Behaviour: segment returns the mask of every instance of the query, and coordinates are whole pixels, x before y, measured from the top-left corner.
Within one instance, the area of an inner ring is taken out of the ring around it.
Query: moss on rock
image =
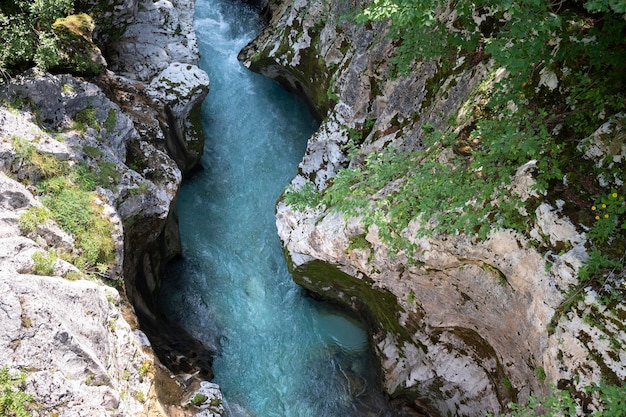
[[[52,24],[52,30],[57,38],[60,54],[60,61],[58,65],[59,69],[63,70],[67,69],[73,72],[85,75],[99,75],[106,67],[106,63],[99,48],[93,42],[92,35],[95,25],[92,18],[88,14],[82,13],[81,14],[71,15],[64,18],[59,18]]]
[[[407,331],[399,322],[399,315],[403,311],[393,294],[381,289],[372,288],[373,281],[367,277],[359,279],[339,270],[338,267],[319,260],[315,260],[291,269],[294,281],[321,298],[349,308],[363,318],[370,330],[374,332],[391,333],[399,340],[409,340],[410,336]]]

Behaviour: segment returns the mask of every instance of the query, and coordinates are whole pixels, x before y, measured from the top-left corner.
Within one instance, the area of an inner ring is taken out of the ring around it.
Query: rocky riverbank
[[[490,60],[458,61],[448,73],[434,62],[414,62],[409,76],[388,77],[395,46],[387,36],[385,23],[356,24],[342,17],[352,11],[348,2],[271,1],[271,26],[239,55],[250,68],[276,79],[288,88],[304,95],[324,121],[311,140],[293,184],[294,190],[305,188],[308,208],[280,201],[277,208],[277,226],[297,281],[314,293],[358,311],[369,324],[389,395],[428,415],[482,416],[486,413],[505,414],[508,402],[526,402],[529,395],[548,395],[551,384],[570,391],[587,403],[578,413],[590,412],[595,400],[585,392],[585,387],[603,380],[621,384],[626,376],[625,311],[623,300],[604,308],[594,287],[580,287],[583,296],[562,315],[564,305],[578,284],[578,271],[588,258],[586,227],[569,220],[557,196],[539,196],[532,192],[534,161],[520,166],[509,187],[518,200],[538,202],[528,215],[528,234],[506,229],[494,230],[483,240],[462,233],[415,238],[423,224],[416,216],[400,234],[410,237],[412,250],[393,252],[375,224],[366,228],[363,218],[335,212],[329,205],[316,205],[314,196],[325,192],[341,167],[362,168],[368,158],[389,148],[425,150],[424,129],[447,128],[459,136],[473,119],[470,113],[495,70]],[[625,157],[623,116],[618,115],[589,138],[581,138],[581,147],[592,145],[581,159],[601,165],[605,157],[614,161],[619,185],[624,179],[619,167]],[[379,201],[398,190],[400,177],[369,195],[370,202]],[[618,293],[624,284],[624,271],[616,271],[611,275]],[[445,151],[433,158],[443,162],[451,157]]]
[[[176,197],[183,175],[193,169],[202,154],[203,140],[199,124],[199,108],[209,89],[208,75],[197,67],[198,53],[192,24],[194,1],[112,1],[105,10],[97,12],[94,34],[80,32],[95,68],[102,69],[83,77],[30,70],[7,81],[0,91],[0,194],[0,284],[2,291],[0,322],[0,361],[14,373],[21,371],[26,375],[25,392],[33,397],[30,408],[33,415],[98,416],[165,415],[222,415],[221,393],[209,380],[211,355],[179,327],[162,319],[154,302],[165,263],[181,251],[174,211]],[[69,30],[76,30],[70,23],[85,17],[67,18]]]

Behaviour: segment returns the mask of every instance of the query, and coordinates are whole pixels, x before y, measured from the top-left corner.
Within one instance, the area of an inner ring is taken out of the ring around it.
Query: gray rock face
[[[123,318],[119,309],[120,297],[115,289],[86,281],[69,281],[62,278],[37,276],[0,271],[0,290],[2,294],[0,320],[0,362],[12,368],[28,369],[27,392],[33,395],[38,406],[43,407],[33,415],[50,415],[54,413],[65,416],[102,415],[128,416],[147,413],[150,406],[146,400],[154,382],[147,371],[154,366],[154,360],[139,331],[133,330]]]
[[[154,182],[125,165],[128,144],[141,139],[132,121],[94,85],[65,75],[57,76],[32,74],[17,79],[4,90],[9,103],[17,98],[28,99],[30,104],[16,111],[0,105],[0,145],[4,173],[0,173],[0,283],[4,315],[0,319],[3,331],[0,343],[0,361],[14,368],[29,369],[27,390],[43,409],[69,416],[90,414],[123,416],[148,413],[162,408],[155,394],[154,374],[161,366],[154,356],[145,336],[127,322],[135,315],[126,305],[126,317],[122,315],[120,297],[114,288],[82,280],[70,281],[60,278],[76,276],[78,268],[55,256],[51,270],[44,272],[55,277],[33,275],[37,270],[35,254],[77,253],[74,238],[50,219],[26,230],[21,222],[27,210],[43,206],[34,193],[34,184],[46,174],[41,166],[15,148],[18,142],[33,148],[37,154],[74,165],[80,163],[95,170],[108,167],[108,181],[99,188],[99,204],[113,226],[116,258],[106,274],[110,280],[123,280],[126,238],[122,232],[122,221],[135,217],[155,218],[163,225],[167,217],[182,176],[175,163],[162,151],[146,145],[145,156],[155,163],[161,162],[159,181]],[[93,109],[93,126],[81,131],[75,130],[76,114],[86,108]],[[105,121],[111,111],[116,114],[115,123]],[[160,232],[152,231],[152,238],[155,242]],[[34,107],[38,109],[39,124],[33,112]]]
[[[106,54],[109,66],[120,84],[117,92],[121,101],[129,104],[126,110],[135,113],[135,119],[141,120],[147,118],[141,113],[149,112],[148,123],[159,121],[159,127],[154,129],[157,135],[162,135],[168,152],[185,174],[198,163],[203,151],[203,140],[199,120],[200,106],[209,89],[209,80],[207,74],[197,67],[199,55],[195,33],[193,29],[194,0],[160,0],[155,2],[150,0],[125,0],[114,2],[113,27],[123,28],[117,40],[107,42]],[[108,35],[101,34],[105,42]]]
[[[191,0],[160,0],[156,1],[148,0],[117,1],[116,9],[128,12],[124,14],[117,14],[118,20],[115,26],[124,28],[123,32],[117,41],[108,43],[106,53],[109,64],[109,69],[127,78],[148,82],[174,62],[194,64],[198,61],[198,54],[197,43],[193,29],[193,14],[195,1]]]
[[[611,311],[602,308],[591,288],[583,289],[588,296],[565,316],[555,315],[587,257],[584,231],[566,218],[560,208],[542,203],[533,215],[534,228],[527,237],[508,230],[493,232],[485,241],[477,242],[463,235],[416,240],[415,262],[410,262],[402,251],[392,258],[376,227],[365,228],[359,218],[345,219],[342,213],[330,213],[323,207],[298,211],[280,202],[276,214],[278,231],[295,271],[294,278],[304,286],[326,298],[339,301],[363,314],[373,325],[373,340],[384,371],[385,386],[390,395],[411,397],[413,408],[436,415],[482,416],[486,413],[503,414],[509,401],[524,401],[529,394],[542,396],[549,391],[548,384],[575,380],[574,388],[582,392],[584,385],[597,381],[607,372],[622,381],[625,370],[624,304]],[[323,191],[340,168],[361,162],[363,156],[390,146],[407,149],[423,149],[421,138],[424,123],[442,127],[451,116],[458,116],[458,132],[467,124],[467,106],[474,100],[473,91],[490,71],[490,62],[471,66],[458,61],[450,74],[438,74],[435,65],[416,62],[410,76],[390,79],[386,76],[393,45],[384,37],[385,26],[358,27],[335,18],[342,13],[343,2],[273,2],[271,26],[240,54],[246,65],[312,97],[309,101],[322,104],[317,110],[330,109],[318,131],[312,137],[293,184],[297,187],[310,180]],[[600,164],[621,164],[623,152],[606,152],[623,142],[623,118],[617,117],[587,141],[588,157]],[[532,198],[532,160],[516,173],[510,188],[522,201]],[[360,129],[369,122],[372,128],[357,143],[360,156],[351,159],[347,152],[351,129]],[[559,255],[550,252],[545,258],[535,247],[566,247]],[[606,326],[600,330],[581,318],[592,313]],[[317,96],[311,80],[322,80],[326,101]],[[413,237],[420,223],[416,218],[402,234]],[[612,338],[619,341],[610,348],[605,342]],[[592,359],[594,352],[601,352],[599,361]],[[352,243],[357,239],[363,242],[358,248]],[[624,180],[616,177],[609,184]]]
[[[175,376],[159,362],[153,351],[163,351],[163,346],[152,345],[140,329],[136,314],[149,321],[146,329],[170,335],[157,340],[180,345],[187,333],[160,320],[153,302],[164,263],[181,249],[174,214],[175,200],[182,177],[199,159],[204,144],[199,127],[191,122],[208,90],[208,76],[194,64],[198,61],[195,36],[192,29],[193,1],[154,2],[119,1],[112,5],[113,14],[108,16],[130,31],[107,52],[122,51],[107,60],[123,76],[110,71],[86,81],[67,75],[51,75],[30,71],[13,79],[0,90],[0,287],[0,363],[27,372],[26,391],[34,397],[34,415],[88,416],[149,416],[222,415],[220,389],[200,379],[210,371],[210,359],[202,346],[189,338],[186,348],[195,350],[197,360],[176,369],[182,375]],[[92,174],[97,196],[92,199],[112,226],[115,256],[107,271],[95,273],[128,290],[121,297],[115,288],[78,278],[79,268],[65,260],[81,254],[75,237],[60,227],[53,219],[29,220],[27,214],[43,208],[37,185],[40,180],[64,173],[69,176],[77,166]],[[186,404],[198,391],[206,395],[212,408]],[[178,360],[188,352],[173,347],[164,358]],[[146,55],[127,53],[135,48],[145,48]],[[52,264],[42,266],[41,257],[51,256]],[[156,45],[168,45],[159,53]]]

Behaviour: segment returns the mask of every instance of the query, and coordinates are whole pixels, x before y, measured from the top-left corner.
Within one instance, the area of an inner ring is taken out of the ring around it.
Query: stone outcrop
[[[179,327],[161,317],[154,301],[165,262],[181,251],[175,215],[175,201],[182,177],[198,163],[203,146],[199,122],[200,105],[209,88],[208,76],[197,67],[198,51],[192,25],[194,1],[130,1],[111,2],[108,12],[98,16],[94,32],[103,55],[93,60],[109,67],[87,80],[64,74],[52,75],[32,70],[11,79],[0,92],[0,285],[2,292],[0,323],[0,364],[27,371],[26,392],[34,397],[36,415],[111,415],[120,416],[143,415],[222,415],[220,388],[209,382],[211,357],[208,351]],[[57,176],[71,176],[80,171],[81,181],[93,181],[92,203],[111,226],[113,254],[107,266],[90,265],[88,271],[73,263],[87,250],[52,217],[33,221],[29,214],[45,212],[39,181]],[[126,29],[121,33],[103,32],[100,22],[109,22],[109,27]],[[84,39],[93,52],[95,47],[91,39]],[[83,279],[86,271],[94,282]]]
[[[310,291],[356,310],[368,322],[384,374],[386,390],[392,397],[404,398],[413,408],[429,415],[481,416],[488,412],[503,415],[509,402],[547,394],[551,383],[576,392],[588,402],[586,413],[594,407],[592,398],[587,397],[583,386],[602,380],[623,381],[626,374],[624,322],[626,307],[620,303],[613,309],[603,309],[591,287],[580,289],[587,295],[564,315],[560,314],[567,293],[577,281],[577,271],[587,258],[585,229],[569,221],[558,204],[542,203],[536,208],[530,233],[524,236],[510,230],[493,231],[483,242],[464,235],[413,239],[416,246],[411,262],[403,251],[393,257],[374,225],[366,230],[359,218],[348,218],[323,208],[297,210],[280,201],[276,210],[277,226],[296,280]],[[273,1],[267,7],[272,10],[270,26],[239,55],[246,65],[283,83],[289,89],[303,93],[324,119],[318,131],[312,136],[293,186],[297,188],[309,180],[321,191],[327,188],[340,168],[359,163],[365,155],[389,147],[418,150],[425,148],[421,140],[424,123],[440,128],[452,117],[457,117],[458,133],[468,122],[466,108],[474,101],[476,88],[492,70],[490,62],[458,61],[448,73],[441,73],[434,63],[416,62],[409,77],[388,78],[393,45],[386,37],[383,22],[359,26],[338,18],[350,8],[346,2]],[[589,157],[606,164],[616,154],[620,164],[623,149],[614,152],[616,143],[624,144],[620,117],[590,138]],[[518,170],[511,187],[521,200],[531,198],[533,160]],[[358,144],[359,156],[351,158],[348,143],[352,131],[364,132]],[[416,218],[402,234],[414,237],[420,223]],[[624,281],[623,271],[614,277],[619,287]]]

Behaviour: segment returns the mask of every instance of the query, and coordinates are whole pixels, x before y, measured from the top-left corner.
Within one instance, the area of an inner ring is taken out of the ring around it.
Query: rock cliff
[[[2,289],[0,324],[0,362],[13,372],[26,372],[25,392],[31,396],[32,415],[80,416],[183,415],[222,415],[220,390],[210,382],[210,353],[178,327],[160,317],[154,299],[166,261],[180,252],[180,245],[175,217],[175,202],[181,179],[199,160],[204,146],[199,123],[199,107],[209,88],[208,76],[197,67],[198,53],[192,23],[194,2],[189,0],[169,1],[112,1],[96,17],[96,23],[82,39],[95,74],[83,79],[69,74],[51,74],[30,70],[9,80],[0,90],[0,285]],[[85,19],[70,16],[66,21]]]
[[[572,391],[586,402],[577,411],[586,414],[596,406],[583,387],[603,379],[620,385],[626,376],[625,313],[623,298],[609,309],[603,306],[592,286],[579,288],[577,301],[562,315],[563,307],[577,283],[577,271],[589,257],[584,226],[570,221],[556,198],[533,196],[533,162],[520,166],[509,187],[520,200],[536,199],[527,235],[507,229],[492,230],[485,240],[462,234],[417,238],[422,223],[417,215],[401,233],[411,241],[412,251],[391,251],[375,224],[367,228],[360,216],[345,216],[322,204],[302,208],[279,201],[276,216],[278,229],[296,280],[312,292],[356,310],[367,322],[383,370],[386,392],[428,415],[482,416],[486,413],[506,414],[508,402],[526,402],[529,395],[541,396],[550,392],[550,384]],[[386,36],[386,23],[355,24],[341,17],[352,11],[359,2],[270,1],[270,26],[239,55],[248,67],[280,81],[289,89],[302,93],[324,121],[312,137],[292,187],[296,190],[312,183],[317,194],[326,191],[341,168],[359,166],[371,155],[390,147],[422,151],[427,146],[422,140],[425,128],[443,128],[450,119],[457,135],[467,124],[466,109],[476,102],[476,92],[496,69],[489,60],[459,61],[446,73],[434,62],[415,62],[408,77],[388,77],[394,44]],[[584,143],[599,143],[594,149],[604,149],[591,158],[600,165],[607,155],[616,164],[612,171],[623,181],[624,119],[620,114]],[[624,271],[613,273],[615,291],[624,290]],[[393,181],[368,198],[373,201],[393,191]]]

